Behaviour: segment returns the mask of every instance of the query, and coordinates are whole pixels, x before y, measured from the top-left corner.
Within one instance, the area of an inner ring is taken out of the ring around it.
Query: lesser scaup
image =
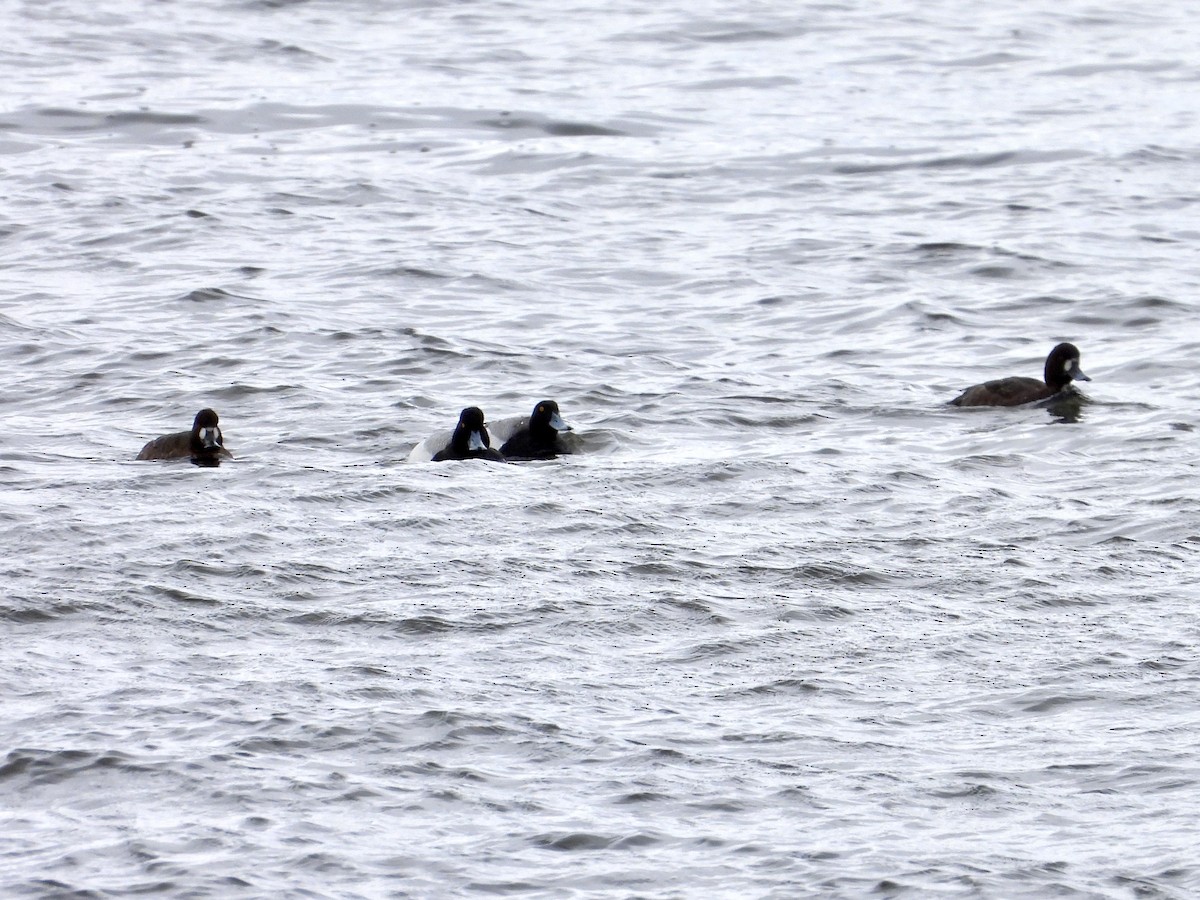
[[[957,406],[1016,406],[1048,399],[1065,390],[1073,380],[1088,381],[1092,380],[1080,369],[1080,352],[1072,343],[1062,343],[1053,348],[1046,360],[1044,371],[1044,381],[1022,376],[1014,376],[990,381],[967,388],[949,404]]]
[[[474,459],[484,459],[501,462],[505,461],[504,456],[490,446],[490,437],[487,430],[483,411],[477,407],[469,407],[462,410],[458,423],[448,444],[432,456],[432,461],[440,461]]]
[[[572,427],[562,419],[557,403],[552,400],[543,400],[536,405],[528,421],[516,430],[505,442],[499,450],[505,458],[546,459],[572,452],[560,439],[560,433],[572,431]]]
[[[223,446],[223,436],[219,427],[217,413],[208,407],[197,412],[191,430],[164,435],[149,441],[138,454],[136,460],[190,459],[194,464],[204,466],[217,466],[222,458],[232,458],[232,454]]]

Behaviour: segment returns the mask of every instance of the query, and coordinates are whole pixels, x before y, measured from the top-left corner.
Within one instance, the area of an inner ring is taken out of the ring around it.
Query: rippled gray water
[[[440,897],[1193,897],[1200,889],[1194,846],[1200,769],[1196,488],[1198,158],[1196,27],[1191,4],[1029,3],[602,5],[328,2],[61,3],[5,7],[0,212],[0,531],[4,649],[0,671],[0,894],[7,897]],[[495,420],[522,414],[553,397],[577,429],[581,452],[555,461],[513,465],[407,462],[413,447],[477,404]],[[1076,342],[1092,380],[1078,410],[945,408],[963,386],[1001,374],[1034,374],[1056,341]],[[149,437],[185,428],[202,405],[217,407],[234,461],[215,469],[132,460]]]

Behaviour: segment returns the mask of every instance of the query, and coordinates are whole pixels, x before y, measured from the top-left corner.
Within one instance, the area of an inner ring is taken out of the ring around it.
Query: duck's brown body
[[[1079,368],[1080,354],[1078,349],[1071,343],[1063,343],[1056,346],[1047,357],[1044,369],[1044,381],[1024,376],[1016,376],[994,380],[972,386],[949,403],[956,406],[1017,406],[1049,399],[1066,389],[1073,380],[1090,381],[1089,377]]]
[[[195,418],[192,430],[163,435],[148,442],[135,459],[146,460],[189,459],[198,465],[217,466],[221,459],[232,458],[232,454],[223,446],[223,438],[218,423],[219,419],[215,411],[206,408],[200,411]]]

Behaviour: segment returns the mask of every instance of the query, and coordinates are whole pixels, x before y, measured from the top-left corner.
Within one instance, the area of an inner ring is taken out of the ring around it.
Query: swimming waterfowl
[[[1048,399],[1067,389],[1073,380],[1086,381],[1092,380],[1080,369],[1080,352],[1072,343],[1060,343],[1051,351],[1046,360],[1044,370],[1044,381],[1022,376],[1014,376],[990,381],[969,387],[949,404],[957,406],[1016,406]]]
[[[504,456],[490,446],[490,437],[487,430],[483,411],[477,407],[469,407],[462,410],[458,423],[448,444],[432,456],[432,461],[476,459],[484,459],[501,462],[505,461]]]
[[[223,444],[223,436],[218,424],[219,420],[217,413],[208,407],[196,413],[191,431],[184,431],[161,436],[150,441],[144,446],[136,458],[137,460],[190,459],[194,464],[204,466],[218,466],[221,459],[233,457]]]
[[[527,423],[518,428],[499,449],[504,458],[548,459],[560,454],[566,454],[572,452],[560,441],[560,433],[568,432],[573,429],[561,417],[557,403],[552,400],[543,400],[536,405]]]

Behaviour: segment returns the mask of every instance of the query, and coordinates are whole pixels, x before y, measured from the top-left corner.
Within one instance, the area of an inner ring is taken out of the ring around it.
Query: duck
[[[232,454],[224,446],[218,415],[212,408],[204,408],[196,414],[191,431],[183,431],[160,436],[146,443],[135,459],[140,460],[190,459],[193,464],[204,466],[217,466],[222,459],[232,458]]]
[[[948,403],[959,407],[982,406],[1017,406],[1049,399],[1067,390],[1073,381],[1088,381],[1092,380],[1080,369],[1080,352],[1074,344],[1063,342],[1054,347],[1047,357],[1044,369],[1044,381],[1024,376],[1014,376],[990,381],[970,387]]]
[[[505,458],[549,459],[561,454],[568,454],[572,451],[561,442],[560,434],[574,429],[561,418],[558,404],[553,400],[542,400],[535,406],[528,420],[509,436],[499,450]]]
[[[462,410],[457,425],[449,442],[432,456],[432,460],[437,462],[453,460],[482,459],[505,463],[505,457],[490,446],[490,440],[483,411],[478,407],[468,407]]]

